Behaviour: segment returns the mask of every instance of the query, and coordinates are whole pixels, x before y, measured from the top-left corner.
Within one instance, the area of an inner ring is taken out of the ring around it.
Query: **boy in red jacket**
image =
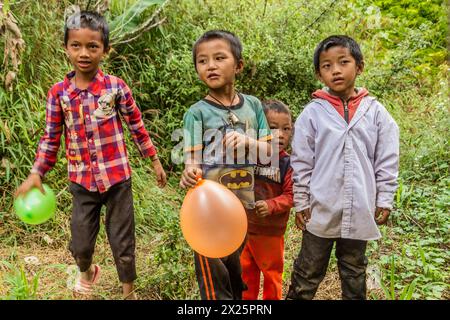
[[[263,294],[263,300],[280,300],[282,293],[282,283],[284,244],[284,236],[290,211],[293,205],[292,176],[292,170],[290,166],[290,158],[285,149],[289,144],[292,133],[292,123],[290,111],[282,102],[274,100],[263,102],[264,111],[270,128],[273,132],[274,143],[279,149],[279,160],[277,165],[265,166],[257,166],[255,172],[255,196],[256,204],[254,210],[247,210],[248,220],[248,228],[247,241],[240,258],[242,269],[242,278],[248,288],[243,294],[243,300],[257,300],[260,286],[260,275],[262,271],[264,277]]]

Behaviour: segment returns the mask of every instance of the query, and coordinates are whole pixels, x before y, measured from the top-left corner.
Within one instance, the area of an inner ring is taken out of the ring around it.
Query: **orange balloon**
[[[232,192],[224,186],[211,180],[201,179],[194,188],[189,190],[182,204],[180,215],[180,223],[183,235],[186,240],[193,250],[207,257],[214,258],[219,258],[227,256],[231,254],[238,249],[243,242],[245,238],[247,230],[247,218],[245,210],[239,198]]]

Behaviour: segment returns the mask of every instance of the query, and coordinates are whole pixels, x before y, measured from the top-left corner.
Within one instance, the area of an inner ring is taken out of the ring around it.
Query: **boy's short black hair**
[[[211,30],[206,32],[199,38],[197,40],[194,45],[192,50],[194,66],[196,66],[196,56],[199,45],[204,42],[209,41],[216,39],[222,39],[228,42],[230,46],[233,55],[237,64],[242,58],[242,45],[238,37],[233,33],[228,31],[222,30]]]
[[[289,115],[290,117],[291,115],[291,113],[289,107],[282,102],[278,100],[264,100],[266,101],[262,101],[263,109],[265,114],[267,115],[269,111],[271,111],[279,113],[284,113]]]
[[[341,46],[349,49],[350,53],[355,60],[357,66],[361,66],[363,62],[363,56],[360,48],[357,42],[352,38],[345,35],[334,35],[325,39],[319,43],[315,50],[314,55],[314,62],[315,72],[318,73],[320,69],[320,63],[319,59],[322,52],[326,51],[332,47],[337,46]]]
[[[84,10],[75,13],[67,18],[64,28],[64,45],[67,46],[68,39],[69,35],[69,30],[74,29],[87,28],[91,30],[101,32],[102,36],[102,41],[104,46],[104,50],[107,50],[109,47],[109,28],[107,23],[104,17],[98,13],[93,11],[84,11]]]

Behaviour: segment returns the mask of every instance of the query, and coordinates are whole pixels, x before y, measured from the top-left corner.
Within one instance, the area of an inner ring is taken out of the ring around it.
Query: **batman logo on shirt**
[[[254,182],[254,178],[250,171],[238,169],[236,170],[230,171],[224,174],[219,178],[219,182],[223,185],[232,190],[236,190],[248,188],[252,187]]]

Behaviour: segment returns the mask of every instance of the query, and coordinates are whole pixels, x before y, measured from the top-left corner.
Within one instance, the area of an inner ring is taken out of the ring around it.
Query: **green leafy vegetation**
[[[171,151],[178,142],[171,139],[172,132],[181,127],[184,112],[206,93],[206,89],[197,78],[192,61],[191,45],[204,31],[215,28],[232,30],[240,37],[244,47],[245,70],[238,80],[238,90],[262,98],[277,98],[289,104],[295,116],[299,114],[313,91],[321,86],[314,76],[312,57],[317,42],[332,34],[348,34],[360,42],[365,58],[365,70],[356,85],[365,87],[383,103],[399,124],[401,135],[401,167],[395,209],[387,226],[381,228],[383,239],[370,242],[367,255],[378,280],[378,287],[369,291],[370,299],[449,299],[449,206],[450,202],[448,108],[448,53],[446,48],[447,16],[446,2],[437,0],[419,1],[415,0],[293,1],[263,0],[222,1],[216,0],[122,1],[112,1],[106,14],[115,31],[116,42],[101,69],[125,79],[142,110],[146,126],[170,175],[169,184],[164,191],[156,187],[150,161],[140,159],[131,139],[126,137],[133,171],[137,239],[138,295],[144,299],[199,299],[194,272],[192,251],[182,237],[178,222],[178,213],[184,194],[177,185],[181,167],[171,162]],[[73,299],[66,283],[66,268],[74,263],[67,249],[70,233],[71,198],[67,188],[66,161],[62,144],[58,162],[45,181],[56,191],[58,207],[55,219],[38,226],[25,225],[15,217],[12,207],[14,189],[28,176],[45,123],[45,103],[47,91],[54,82],[60,81],[71,68],[64,54],[63,41],[64,9],[75,3],[83,8],[88,1],[11,1],[4,1],[3,12],[9,12],[15,17],[25,43],[17,73],[11,89],[0,86],[0,299]],[[95,258],[105,269],[105,276],[97,293],[99,299],[119,299],[120,289],[105,233],[101,228]],[[285,285],[289,284],[293,260],[300,248],[301,234],[294,227],[291,218],[286,236]],[[148,21],[156,25],[129,42],[123,42],[123,33],[132,34]],[[43,264],[31,267],[23,262],[24,255],[38,255]],[[3,78],[9,69],[7,65],[1,65],[0,72]],[[5,41],[0,41],[0,52],[4,52]],[[329,272],[337,271],[334,259]]]

